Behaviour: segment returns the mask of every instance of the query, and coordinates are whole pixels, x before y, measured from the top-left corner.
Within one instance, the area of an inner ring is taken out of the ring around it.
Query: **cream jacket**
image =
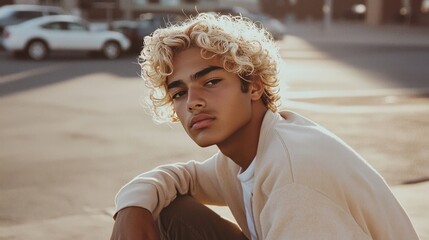
[[[418,237],[408,217],[380,175],[352,149],[330,132],[293,112],[274,113],[268,110],[262,124],[255,165],[255,185],[253,199],[253,213],[258,239],[276,240],[285,239],[342,239],[414,240]],[[239,166],[220,152],[203,162],[192,161],[162,166],[138,176],[120,190],[116,197],[117,211],[128,206],[140,206],[151,211],[155,219],[159,216],[160,211],[176,198],[176,194],[190,194],[204,204],[227,205],[244,233],[249,237],[241,186],[237,178]]]

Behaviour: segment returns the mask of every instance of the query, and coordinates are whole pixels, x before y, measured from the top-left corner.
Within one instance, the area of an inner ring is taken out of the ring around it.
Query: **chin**
[[[216,145],[220,142],[222,142],[223,138],[221,135],[217,134],[212,131],[199,131],[201,132],[190,134],[188,132],[188,134],[195,143],[199,146],[204,148],[207,147],[211,146]]]
[[[198,144],[201,148],[205,148],[213,146],[215,144],[210,144],[202,145]]]
[[[216,144],[218,142],[216,141],[212,138],[202,137],[203,136],[199,136],[195,138],[192,138],[193,141],[199,146],[203,148],[212,146]]]
[[[194,141],[197,145],[203,148],[208,147],[215,145],[215,143],[202,141]]]

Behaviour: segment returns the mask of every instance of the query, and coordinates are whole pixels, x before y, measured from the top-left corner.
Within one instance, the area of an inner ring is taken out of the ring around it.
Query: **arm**
[[[137,207],[128,207],[123,209],[117,213],[113,230],[111,237],[111,240],[139,240],[143,239],[152,240],[160,240],[158,229],[154,221],[151,213],[147,210],[143,208]]]
[[[181,163],[161,166],[140,175],[124,186],[118,193],[116,197],[116,207],[118,211],[126,207],[134,206],[144,208],[148,210],[152,213],[154,219],[157,219],[160,212],[174,200],[178,194],[183,195],[187,193],[203,203],[216,204],[224,204],[224,200],[221,193],[221,188],[218,181],[215,169],[216,155],[211,158],[203,162],[190,161],[186,163]]]

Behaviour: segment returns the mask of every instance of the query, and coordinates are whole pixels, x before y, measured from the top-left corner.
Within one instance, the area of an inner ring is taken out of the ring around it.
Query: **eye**
[[[222,79],[212,79],[208,80],[205,84],[205,86],[213,86],[218,84],[221,80]]]
[[[183,91],[179,91],[173,94],[172,94],[171,98],[174,100],[176,100],[180,98],[181,97],[186,94],[186,91],[182,90]]]

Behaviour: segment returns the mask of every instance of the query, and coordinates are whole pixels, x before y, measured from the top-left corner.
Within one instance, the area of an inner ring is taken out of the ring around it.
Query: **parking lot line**
[[[60,65],[57,65],[42,67],[16,73],[11,74],[0,77],[0,84],[2,84],[19,80],[30,77],[32,77],[43,74],[51,72],[62,69],[65,66],[58,64]]]

